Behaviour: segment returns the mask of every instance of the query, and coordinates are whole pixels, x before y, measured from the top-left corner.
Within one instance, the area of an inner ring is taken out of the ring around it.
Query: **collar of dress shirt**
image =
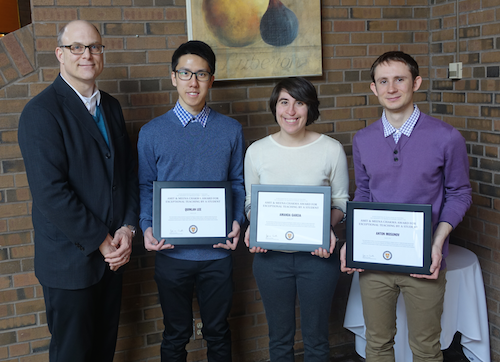
[[[414,127],[417,122],[420,115],[420,111],[417,105],[414,103],[414,110],[410,116],[401,127],[399,130],[390,124],[386,117],[385,110],[382,115],[382,120],[384,131],[384,137],[387,137],[398,131],[407,136],[408,137],[410,136]]]
[[[205,127],[211,110],[206,103],[201,111],[201,112],[194,116],[185,110],[179,102],[178,100],[173,110],[176,115],[179,119],[185,128],[190,122],[199,122],[204,127]]]
[[[91,97],[86,97],[79,93],[61,74],[61,78],[75,91],[91,114],[94,116],[96,115],[96,108],[99,104],[100,106],[101,99],[101,95],[99,90],[95,84],[94,89],[94,91]]]

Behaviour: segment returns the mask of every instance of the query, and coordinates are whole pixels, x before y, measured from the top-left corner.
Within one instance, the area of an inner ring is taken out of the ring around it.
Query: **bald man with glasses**
[[[35,234],[35,273],[43,288],[48,326],[52,336],[49,349],[50,362],[112,362],[115,349],[121,300],[122,276],[119,269],[129,261],[138,217],[138,186],[133,156],[120,105],[116,99],[97,88],[96,79],[103,71],[103,41],[96,26],[78,19],[60,28],[55,54],[60,64],[60,73],[53,83],[28,103],[21,114],[18,136],[33,200],[32,217]]]

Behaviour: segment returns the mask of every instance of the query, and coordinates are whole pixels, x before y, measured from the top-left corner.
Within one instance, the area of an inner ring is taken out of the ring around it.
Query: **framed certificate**
[[[232,228],[232,190],[230,181],[224,182],[153,182],[153,235],[157,240],[165,239],[168,244],[189,244],[193,245],[225,243],[228,234]]]
[[[321,247],[329,250],[330,243],[331,187],[323,186],[296,186],[274,185],[251,185],[251,192],[252,197],[251,208],[250,239],[250,248],[255,246],[270,250],[293,251],[313,251]]]
[[[348,267],[360,269],[369,269],[404,273],[409,274],[430,274],[431,256],[431,245],[432,223],[431,219],[432,205],[366,202],[347,202],[346,247],[346,262]]]

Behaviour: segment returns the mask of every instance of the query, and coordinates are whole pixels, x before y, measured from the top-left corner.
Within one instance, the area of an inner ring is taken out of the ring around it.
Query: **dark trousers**
[[[231,335],[227,318],[231,309],[232,297],[232,257],[227,257],[219,260],[203,261],[195,261],[181,260],[169,257],[161,253],[156,253],[155,270],[155,280],[157,284],[164,318],[165,329],[161,346],[161,362],[185,362],[187,357],[186,346],[193,331],[193,319],[192,304],[194,287],[196,286],[196,292],[203,326],[202,331],[203,337],[207,342],[207,357],[209,362],[231,362]]]
[[[264,306],[269,329],[269,349],[271,362],[294,362],[294,338],[296,326],[295,321],[296,296],[298,295],[300,306],[300,322],[304,347],[304,361],[311,362],[329,362],[329,318],[333,296],[340,273],[338,255],[334,254],[329,259],[323,259],[305,252],[288,253],[268,251],[264,254],[255,254],[253,268],[254,275],[257,282]]]
[[[122,292],[122,276],[107,269],[104,276],[98,283],[88,288],[73,290],[60,289],[43,286],[46,309],[48,327],[52,336],[49,349],[49,362],[109,362],[113,360],[116,344]]]

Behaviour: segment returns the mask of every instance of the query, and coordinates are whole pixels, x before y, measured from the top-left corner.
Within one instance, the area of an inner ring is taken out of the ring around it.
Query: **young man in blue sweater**
[[[217,112],[206,105],[206,97],[214,81],[215,55],[208,45],[200,41],[190,41],[181,45],[173,54],[171,80],[180,95],[175,107],[163,115],[152,120],[141,129],[138,142],[140,199],[140,224],[144,234],[144,245],[148,251],[156,250],[155,269],[155,280],[158,287],[165,327],[161,349],[161,360],[171,362],[186,361],[187,355],[185,347],[192,333],[192,299],[195,285],[203,325],[202,332],[208,348],[208,361],[217,362],[231,361],[231,337],[227,318],[231,309],[232,293],[232,264],[231,251],[236,248],[240,233],[240,226],[244,221],[244,202],[243,167],[244,143],[241,125],[235,120]],[[194,246],[172,245],[156,239],[152,232],[153,181],[231,181],[233,194],[233,225],[225,244]]]

